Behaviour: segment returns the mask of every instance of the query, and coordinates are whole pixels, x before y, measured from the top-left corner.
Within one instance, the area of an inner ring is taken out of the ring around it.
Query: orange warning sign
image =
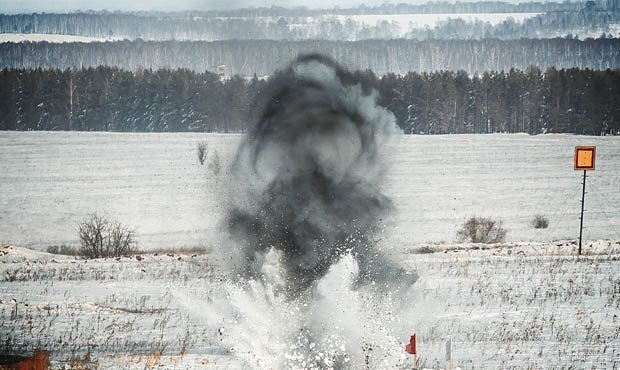
[[[596,146],[575,146],[574,166],[574,170],[579,171],[584,170],[588,171],[591,170],[595,170],[595,162]]]

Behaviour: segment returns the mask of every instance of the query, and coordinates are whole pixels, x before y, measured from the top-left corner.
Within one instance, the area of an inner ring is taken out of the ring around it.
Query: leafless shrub
[[[104,217],[93,213],[86,221],[78,225],[80,242],[81,243],[80,254],[88,258],[114,257],[125,256],[131,254],[135,251],[135,239],[134,241],[135,232],[116,221],[110,221]]]
[[[502,222],[493,220],[489,218],[478,217],[474,216],[469,219],[463,224],[461,229],[456,233],[460,240],[475,243],[495,243],[504,242],[507,231],[502,227]]]
[[[199,255],[205,255],[210,253],[211,249],[207,247],[182,247],[178,248],[170,247],[161,247],[157,248],[151,248],[143,250],[135,251],[136,254],[168,254],[177,255],[179,254],[190,255],[194,254]]]
[[[203,141],[197,143],[196,147],[196,151],[198,159],[200,164],[203,165],[207,157],[207,143]]]
[[[532,225],[533,227],[538,229],[542,228],[546,228],[549,226],[549,222],[547,218],[543,215],[537,214],[539,215],[535,215],[534,219],[532,221]]]
[[[61,245],[51,245],[46,248],[47,253],[62,255],[74,256],[78,255],[78,251],[76,248],[63,244]]]
[[[430,254],[436,252],[429,246],[422,246],[412,251],[413,254]]]
[[[7,270],[5,273],[5,280],[9,282],[14,282],[18,280],[18,277],[21,269],[19,268],[12,270]]]

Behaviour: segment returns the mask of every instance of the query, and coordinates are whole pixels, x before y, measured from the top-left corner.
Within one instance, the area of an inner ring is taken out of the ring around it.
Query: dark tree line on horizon
[[[255,102],[268,81],[255,78],[246,80],[237,76],[223,81],[213,73],[198,73],[187,70],[143,70],[132,72],[110,67],[99,67],[79,70],[1,70],[0,75],[0,130],[58,130],[144,132],[244,132],[260,112]],[[403,76],[389,74],[379,78],[372,71],[354,72],[363,85],[375,87],[379,92],[379,104],[391,110],[405,133],[421,134],[480,133],[572,133],[594,135],[620,134],[620,70],[597,71],[577,68],[562,70],[551,68],[542,73],[536,66],[520,71],[494,72],[471,76],[463,71],[454,72],[410,73]],[[278,73],[271,78],[280,78]]]
[[[530,65],[537,65],[543,70],[553,66],[559,69],[576,67],[600,70],[620,68],[620,39],[534,39],[506,40],[491,39],[479,40],[444,40],[420,41],[399,39],[395,40],[367,40],[354,42],[319,40],[295,41],[260,40],[231,40],[214,42],[192,41],[125,41],[102,43],[65,43],[55,44],[43,42],[0,43],[0,68],[52,69],[85,68],[103,65],[134,71],[141,69],[184,68],[198,72],[213,71],[220,65],[225,65],[230,75],[238,74],[242,76],[267,76],[284,67],[299,55],[307,53],[319,53],[331,57],[351,70],[370,69],[378,75],[390,73],[405,74],[410,71],[463,70],[470,74],[479,74],[485,71],[507,71],[512,68],[525,69]]]

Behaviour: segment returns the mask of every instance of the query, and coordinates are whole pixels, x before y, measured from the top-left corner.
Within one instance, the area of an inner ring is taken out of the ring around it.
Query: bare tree
[[[200,164],[203,165],[206,159],[207,155],[207,143],[203,141],[197,143],[196,150],[198,159]]]
[[[108,221],[105,217],[95,214],[91,214],[87,220],[78,225],[80,242],[81,243],[80,254],[88,258],[115,257],[128,255],[134,252],[136,244],[134,238],[135,232],[116,221]]]

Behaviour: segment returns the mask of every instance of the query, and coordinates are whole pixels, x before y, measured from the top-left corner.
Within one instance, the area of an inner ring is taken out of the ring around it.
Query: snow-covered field
[[[415,29],[433,28],[442,22],[452,19],[461,19],[467,22],[479,21],[496,25],[510,18],[520,23],[529,18],[536,16],[542,13],[444,13],[440,14],[377,14],[355,15],[343,15],[327,14],[316,17],[297,17],[289,19],[291,28],[308,28],[315,29],[315,33],[322,33],[320,25],[323,22],[336,20],[345,25],[349,20],[363,26],[375,27],[385,21],[393,27],[397,27],[397,31],[392,28],[395,37],[403,37],[409,32]],[[53,43],[88,42],[101,42],[121,40],[126,37],[110,37],[102,38],[61,34],[15,33],[0,33],[0,43],[7,42],[39,42],[43,41]],[[251,19],[266,22],[277,22],[280,17],[253,17]],[[224,20],[235,19],[249,19],[244,17],[220,17]],[[186,40],[182,36],[179,40]]]
[[[267,254],[262,280],[238,281],[230,276],[229,264],[217,250],[236,247],[217,228],[227,201],[237,190],[226,181],[226,170],[241,135],[0,132],[0,242],[17,246],[0,245],[0,353],[28,353],[38,346],[50,352],[54,368],[68,364],[90,368],[240,369],[287,368],[404,368],[412,363],[402,348],[409,335],[416,333],[421,367],[445,368],[445,340],[453,338],[454,365],[466,369],[532,368],[618,368],[620,364],[620,191],[620,137],[496,135],[398,136],[382,150],[386,174],[383,191],[393,199],[397,211],[386,222],[377,247],[420,278],[413,286],[401,288],[353,287],[358,271],[356,261],[346,253],[319,282],[313,295],[287,299],[278,293],[278,254]],[[94,211],[107,214],[138,230],[139,248],[204,246],[207,253],[144,252],[140,255],[115,259],[84,260],[41,252],[48,244],[75,243],[77,223]],[[454,244],[459,225],[472,214],[502,219],[508,231],[507,243],[492,245]],[[584,257],[576,257],[581,174],[571,169],[574,145],[597,145],[597,170],[589,174],[586,202]],[[198,141],[208,142],[206,165],[199,166],[195,150]],[[534,229],[529,223],[539,213],[549,217],[549,229]],[[221,171],[213,165],[219,157]]]
[[[135,134],[56,132],[0,132],[0,242],[44,250],[49,244],[77,244],[77,224],[93,212],[104,213],[136,229],[140,248],[212,246],[218,239],[218,227],[228,194],[234,194],[235,189],[224,181],[226,169],[240,140],[241,135],[205,134]],[[508,232],[507,241],[551,241],[578,237],[582,173],[572,170],[574,145],[597,145],[597,170],[588,174],[584,239],[620,239],[620,137],[585,137],[569,135],[453,135],[449,136],[398,136],[382,151],[387,166],[384,190],[394,201],[396,212],[386,222],[383,243],[393,246],[456,241],[456,230],[468,217],[476,215],[501,219]],[[200,141],[208,142],[208,157],[205,166],[198,165],[195,145]],[[535,229],[529,224],[536,214],[546,215],[550,223],[548,229]],[[222,169],[218,177],[209,165],[217,153]]]
[[[381,22],[396,23],[405,31],[429,27],[433,28],[441,22],[451,19],[461,19],[467,22],[472,22],[479,21],[496,25],[510,18],[514,19],[516,22],[520,23],[529,18],[534,17],[542,13],[445,13],[439,14],[398,14],[356,15],[333,15],[344,24],[349,19],[367,26],[374,26]]]
[[[80,42],[84,43],[97,42],[116,41],[121,39],[112,37],[108,38],[98,38],[81,36],[69,35],[45,34],[33,34],[11,33],[0,33],[0,43],[7,42],[38,42],[61,43]]]
[[[437,26],[441,23],[453,19],[461,19],[466,22],[474,22],[478,21],[495,25],[499,24],[511,18],[517,23],[521,23],[525,20],[536,16],[543,13],[439,13],[435,14],[379,14],[347,15],[327,14],[316,17],[292,18],[289,26],[292,28],[300,28],[315,27],[323,22],[334,20],[338,21],[344,26],[349,20],[357,24],[368,27],[374,27],[386,22],[392,27],[397,27],[397,31],[392,29],[394,37],[403,37],[412,30],[429,28],[431,29]],[[278,19],[274,17],[258,17],[255,19],[261,19],[275,23]],[[316,32],[321,32],[319,27]]]
[[[0,339],[3,346],[0,351],[27,352],[39,346],[50,352],[54,369],[68,363],[95,368],[151,369],[156,368],[176,369],[309,368],[315,356],[333,356],[344,353],[350,360],[350,368],[404,368],[413,361],[402,350],[410,334],[416,332],[421,368],[445,368],[445,340],[453,338],[454,365],[466,369],[553,369],[557,368],[610,369],[620,367],[620,241],[590,242],[589,255],[577,259],[572,242],[503,244],[481,249],[475,245],[432,246],[436,253],[414,254],[412,248],[399,248],[402,265],[418,272],[420,279],[408,291],[397,295],[366,290],[352,290],[347,286],[348,276],[356,269],[346,255],[322,281],[324,292],[316,305],[296,301],[288,302],[267,295],[266,287],[255,282],[245,289],[222,278],[224,265],[207,255],[152,254],[131,258],[86,261],[14,247],[0,246],[0,293]],[[300,318],[315,310],[329,327],[327,350],[315,351],[324,344],[297,340]]]
[[[224,160],[231,157],[240,136],[186,134],[156,135],[95,133],[29,133],[1,132],[0,137],[0,171],[2,179],[0,190],[0,234],[3,242],[42,248],[51,244],[75,243],[77,223],[91,213],[98,212],[115,218],[136,230],[141,248],[203,246],[211,239],[220,217],[217,193],[214,188],[217,181],[207,165],[200,167],[196,154],[196,143],[207,140],[211,157],[217,151]]]

